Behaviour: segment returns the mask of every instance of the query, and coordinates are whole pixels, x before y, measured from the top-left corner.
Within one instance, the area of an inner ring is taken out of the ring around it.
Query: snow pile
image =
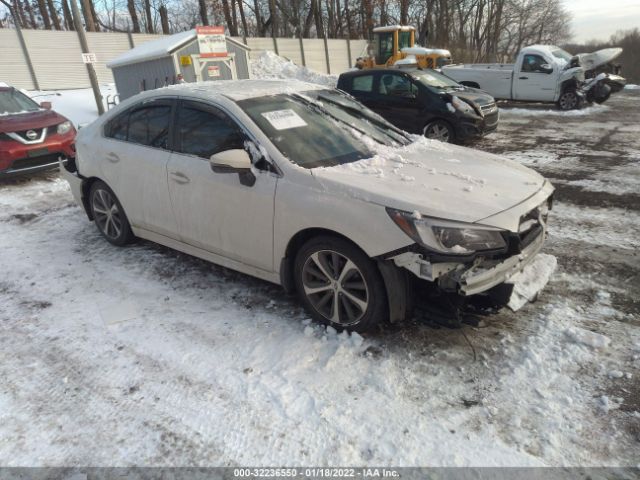
[[[531,263],[525,267],[525,269],[510,278],[508,282],[514,284],[514,289],[508,305],[514,312],[523,307],[526,303],[535,301],[540,291],[546,286],[557,266],[557,259],[552,255],[539,253]]]
[[[96,103],[92,89],[87,89],[66,90],[58,91],[32,91],[28,92],[32,99],[38,103],[49,100],[52,104],[52,109],[71,120],[77,128],[90,123],[98,117],[98,113]],[[116,94],[115,84],[106,84],[99,87],[104,101],[106,111],[106,104],[107,96],[112,96]]]
[[[338,76],[322,74],[314,71],[306,67],[302,67],[297,65],[291,61],[277,55],[271,51],[265,51],[255,60],[251,61],[251,70],[253,78],[260,79],[295,79],[303,81],[332,87],[336,86]]]
[[[500,107],[500,113],[507,118],[511,116],[550,116],[573,117],[587,116],[601,113],[608,110],[611,107],[604,105],[594,105],[581,109],[564,111],[557,109],[539,108],[535,107],[529,108],[510,108]]]
[[[640,89],[640,85],[634,84],[628,84],[623,88],[626,90],[636,90]]]

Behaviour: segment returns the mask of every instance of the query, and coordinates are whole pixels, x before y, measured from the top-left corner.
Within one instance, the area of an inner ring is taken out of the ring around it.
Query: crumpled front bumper
[[[392,259],[397,267],[405,268],[413,273],[418,278],[432,282],[437,282],[440,288],[445,291],[454,292],[464,296],[469,296],[485,292],[498,285],[507,282],[512,276],[521,271],[532,262],[536,255],[542,249],[546,236],[546,226],[543,222],[539,234],[525,247],[518,253],[506,258],[498,259],[490,259],[478,257],[472,265],[454,262],[431,263],[418,252],[407,252],[397,255]]]
[[[529,245],[519,254],[510,257],[494,264],[480,263],[465,271],[458,279],[459,292],[466,296],[472,295],[484,292],[495,286],[505,282],[511,277],[524,269],[527,265],[531,263],[536,255],[541,249],[544,243],[546,232],[543,230],[533,242]]]

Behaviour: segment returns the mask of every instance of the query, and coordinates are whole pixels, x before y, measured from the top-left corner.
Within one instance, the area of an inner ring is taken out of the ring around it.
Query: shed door
[[[237,78],[234,60],[230,58],[225,60],[217,59],[200,59],[200,77],[202,81],[213,80],[231,80]]]

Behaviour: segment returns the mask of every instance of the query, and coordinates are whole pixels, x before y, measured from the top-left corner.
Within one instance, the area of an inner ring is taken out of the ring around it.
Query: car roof
[[[223,96],[235,101],[271,95],[296,93],[304,91],[327,89],[331,87],[314,84],[293,79],[285,80],[223,80],[178,84],[154,90],[150,96],[173,94],[178,95],[182,94],[205,99],[212,99]]]
[[[387,68],[383,67],[363,69],[353,70],[348,71],[341,74],[340,77],[356,76],[370,74],[370,73],[387,72],[403,72],[410,73],[418,71],[423,71],[426,69],[421,69],[417,67],[413,67],[391,68]]]

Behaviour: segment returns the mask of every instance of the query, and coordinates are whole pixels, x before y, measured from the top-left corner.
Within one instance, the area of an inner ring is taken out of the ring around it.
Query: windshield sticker
[[[296,112],[291,109],[285,109],[283,110],[279,110],[261,113],[262,116],[266,118],[273,127],[277,130],[285,130],[295,128],[304,127],[308,125]]]

